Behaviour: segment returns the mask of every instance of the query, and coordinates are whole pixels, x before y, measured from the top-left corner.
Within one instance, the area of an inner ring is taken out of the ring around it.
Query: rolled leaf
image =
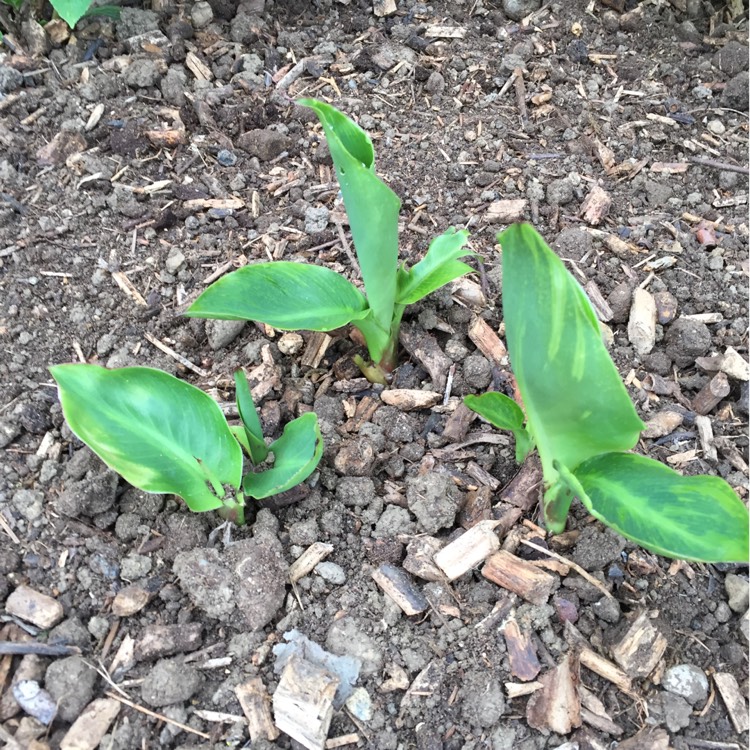
[[[504,319],[509,355],[526,411],[528,428],[538,448],[547,482],[554,482],[553,459],[571,469],[590,457],[607,452],[628,450],[634,446],[643,427],[617,371],[603,344],[596,316],[584,292],[555,254],[531,226],[518,223],[498,236],[502,249],[503,280],[502,285]]]
[[[350,119],[328,104],[312,99],[302,99],[298,102],[313,109],[320,119],[331,154],[342,194],[369,304],[379,326],[385,330],[390,330],[396,296],[396,275],[398,263],[398,218],[401,202],[397,195],[374,174],[374,150],[369,136]]]
[[[398,278],[397,303],[404,305],[414,303],[453,280],[473,271],[472,267],[456,259],[468,255],[475,255],[472,251],[464,248],[470,235],[467,230],[456,231],[453,227],[443,234],[433,239],[424,258],[407,271],[399,269]]]
[[[246,266],[223,277],[207,288],[184,314],[191,317],[259,321],[283,330],[299,330],[329,331],[368,315],[367,299],[349,281],[327,268],[299,263],[280,261]]]
[[[240,442],[248,452],[253,463],[257,465],[265,460],[269,452],[264,440],[260,422],[245,373],[241,370],[237,370],[234,375],[236,391],[236,403],[245,434],[245,440]]]
[[[639,455],[627,453],[610,453],[591,458],[575,469],[573,473],[584,494],[579,497],[591,514],[619,533],[651,551],[668,557],[705,562],[747,562],[749,558],[748,512],[744,504],[725,481],[718,477],[704,476],[685,477],[661,463]]]
[[[489,422],[496,428],[513,431],[516,442],[516,460],[521,463],[531,449],[533,444],[530,434],[523,426],[525,417],[523,412],[516,402],[504,395],[496,392],[489,392],[479,396],[471,395],[465,397],[464,402],[467,406]]]
[[[254,498],[260,499],[286,491],[304,481],[315,469],[322,455],[323,449],[323,442],[316,415],[311,412],[299,417],[286,425],[281,437],[272,444],[269,449],[274,455],[273,467],[261,472],[247,474],[243,481],[243,491]]]
[[[182,497],[193,511],[204,511],[222,507],[223,485],[239,488],[242,474],[242,451],[233,436],[217,403],[204,392],[162,371],[143,367],[129,367],[111,371],[94,365],[76,364],[49,368],[58,385],[64,415],[72,431],[110,467],[135,487],[153,493],[173,493]]]

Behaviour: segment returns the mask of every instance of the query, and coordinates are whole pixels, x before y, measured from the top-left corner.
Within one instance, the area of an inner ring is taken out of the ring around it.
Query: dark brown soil
[[[536,2],[400,3],[396,14],[376,18],[368,2],[214,2],[122,10],[121,21],[86,20],[76,38],[53,49],[26,24],[0,64],[0,601],[24,584],[63,606],[63,620],[48,630],[0,613],[0,640],[72,645],[83,656],[0,656],[0,736],[9,747],[55,747],[89,702],[109,692],[189,726],[186,730],[123,704],[100,748],[250,746],[234,687],[258,675],[272,697],[279,683],[271,647],[295,628],[330,652],[358,658],[367,706],[336,712],[328,737],[356,734],[360,747],[525,750],[548,748],[746,748],[747,731],[739,733],[711,676],[731,673],[747,698],[747,566],[675,564],[642,552],[574,508],[566,535],[549,546],[596,576],[613,600],[572,571],[557,570],[548,604],[527,603],[471,571],[452,584],[411,580],[430,603],[424,615],[407,617],[371,578],[381,563],[403,564],[408,543],[423,534],[452,540],[461,528],[460,503],[488,500],[496,517],[509,508],[502,490],[516,473],[512,442],[483,442],[491,430],[477,420],[452,438],[443,433],[462,396],[507,384],[507,374],[486,360],[466,332],[477,315],[501,332],[496,202],[524,198],[519,218],[533,222],[592,295],[599,291],[615,360],[651,436],[638,449],[689,473],[719,474],[747,499],[748,380],[730,375],[730,392],[708,412],[714,440],[699,439],[694,399],[714,374],[710,358],[732,349],[748,360],[747,18],[701,6],[692,19],[667,2],[645,2],[621,14],[600,2],[551,4],[522,26],[510,16],[539,10]],[[188,319],[179,315],[217,271],[268,258],[317,262],[350,275],[350,263],[336,223],[343,216],[329,155],[313,115],[292,102],[302,95],[326,99],[361,123],[375,142],[378,173],[402,198],[401,257],[412,262],[448,226],[467,227],[482,261],[473,280],[487,302],[478,307],[450,288],[407,310],[404,328],[409,335],[393,385],[444,392],[446,372],[431,375],[410,341],[431,339],[454,367],[448,406],[407,413],[386,405],[350,363],[358,344],[338,331],[314,370],[289,353],[279,331]],[[121,483],[66,429],[48,366],[82,359],[111,367],[136,364],[166,369],[231,403],[233,370],[265,362],[280,378],[260,404],[266,433],[276,437],[287,420],[313,407],[327,443],[324,458],[296,503],[268,503],[252,524],[224,537],[216,514],[192,515],[176,498],[145,495]],[[563,620],[572,616],[591,648],[607,658],[641,611],[667,640],[665,655],[650,676],[635,679],[631,695],[582,666],[579,680],[603,705],[611,724],[587,720],[566,737],[533,729],[526,720],[528,697],[508,698],[506,683],[516,683],[497,613],[512,611],[546,671],[578,648]],[[634,288],[653,293],[660,316],[654,348],[640,355],[628,327]],[[37,679],[59,706],[49,729],[23,714],[12,693],[21,678]],[[287,566],[315,541],[334,546],[326,564],[289,587]],[[663,676],[678,664],[708,676],[708,690],[681,697]],[[527,558],[521,537],[541,541],[535,504],[505,537],[504,545]],[[581,209],[595,185],[611,198],[610,210],[595,224]],[[204,378],[155,346],[156,339],[208,374]],[[274,743],[258,739],[252,747],[297,746],[284,734]],[[657,743],[638,732],[650,726],[667,731]],[[521,68],[524,91],[508,79]],[[223,724],[205,710],[232,715]]]

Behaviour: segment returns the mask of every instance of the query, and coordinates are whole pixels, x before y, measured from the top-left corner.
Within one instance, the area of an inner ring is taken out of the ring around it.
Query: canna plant
[[[710,476],[685,477],[660,462],[630,452],[644,427],[602,341],[599,324],[587,296],[557,256],[531,226],[516,224],[497,236],[502,248],[502,297],[508,351],[526,415],[514,400],[496,392],[466,397],[465,403],[497,428],[513,431],[518,462],[536,445],[543,468],[545,490],[542,503],[545,522],[551,533],[562,533],[573,497],[577,497],[594,517],[645,548],[668,557],[707,562],[739,562],[748,560],[748,510],[729,485],[721,478]]]
[[[64,415],[72,431],[108,465],[132,485],[148,492],[174,494],[183,498],[190,509],[197,512],[218,509],[222,517],[244,524],[245,496],[262,499],[292,488],[306,479],[315,469],[322,455],[323,445],[316,414],[307,413],[287,423],[280,438],[267,447],[244,371],[235,372],[236,397],[241,425],[229,426],[217,402],[203,391],[160,370],[143,367],[129,367],[113,370],[86,364],[51,366],[50,371],[57,384]],[[243,448],[254,468],[243,476]],[[275,457],[272,466],[263,468],[270,452]]]
[[[329,331],[351,323],[363,334],[371,361],[369,365],[358,355],[355,360],[362,371],[371,381],[385,384],[396,363],[399,330],[404,308],[473,269],[458,258],[473,254],[465,248],[469,232],[450,229],[432,241],[424,258],[409,269],[398,264],[398,217],[401,199],[375,175],[374,150],[369,136],[350,119],[328,104],[312,99],[302,99],[300,103],[313,109],[320,119],[329,146],[347,213],[366,294],[340,275],[322,266],[282,261],[251,264],[231,273],[209,286],[187,310],[186,315],[193,317],[259,321],[279,329]]]

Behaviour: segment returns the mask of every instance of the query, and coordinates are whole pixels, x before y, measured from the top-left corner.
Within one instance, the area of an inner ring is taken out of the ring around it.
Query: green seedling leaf
[[[473,271],[472,267],[456,259],[469,255],[476,255],[471,251],[464,248],[470,235],[467,230],[456,231],[453,227],[443,234],[433,239],[424,258],[413,266],[409,271],[400,268],[398,274],[397,304],[408,305],[419,300],[453,280]]]
[[[84,18],[105,17],[115,20],[119,20],[121,16],[121,9],[119,6],[107,5],[101,5],[103,6],[91,7],[84,13]]]
[[[479,396],[469,395],[464,398],[464,403],[496,428],[512,431],[516,441],[516,459],[520,464],[524,460],[533,446],[533,442],[529,433],[524,427],[525,416],[521,408],[511,399],[503,394],[495,392],[489,392]]]
[[[328,104],[312,99],[300,99],[299,103],[314,110],[320,119],[335,167],[344,202],[368,300],[376,322],[383,330],[390,331],[396,297],[396,273],[398,265],[398,218],[401,202],[397,195],[374,174],[374,150],[369,136],[349,118]]]
[[[91,4],[92,0],[51,0],[51,4],[60,17],[66,22],[72,30],[77,23],[87,12]]]
[[[263,438],[262,429],[246,376],[243,370],[237,370],[234,375],[236,390],[236,402],[245,433],[245,441],[241,443],[256,466],[265,460],[269,452]]]
[[[301,416],[286,425],[281,437],[272,444],[269,449],[274,455],[274,466],[262,472],[248,474],[243,478],[243,489],[245,493],[255,498],[260,499],[283,492],[301,483],[313,472],[321,458],[323,450],[323,443],[316,415],[311,412]]]
[[[674,558],[708,562],[745,562],[749,559],[748,512],[743,503],[724,480],[710,476],[685,477],[661,463],[639,455],[626,453],[608,453],[591,458],[578,467],[573,472],[584,494],[579,497],[591,514],[621,534],[655,553]]]
[[[242,476],[242,451],[233,436],[217,403],[204,392],[162,371],[143,367],[129,367],[111,371],[94,365],[76,364],[49,368],[58,385],[63,412],[71,430],[109,466],[135,487],[153,493],[173,493],[182,497],[192,511],[207,511],[223,506],[223,484],[239,488]]]
[[[304,329],[318,331],[329,331],[365,317],[368,313],[367,299],[351,283],[338,274],[324,267],[290,262],[279,261],[246,266],[220,279],[206,289],[184,314],[191,317],[259,321],[283,330]]]
[[[498,238],[502,248],[503,284],[503,305],[508,351],[528,418],[528,428],[537,446],[547,481],[553,484],[556,473],[552,464],[553,459],[571,469],[592,456],[607,452],[628,450],[634,446],[644,425],[638,417],[616,369],[603,344],[596,316],[585,294],[560,260],[531,226],[518,224],[501,233]]]

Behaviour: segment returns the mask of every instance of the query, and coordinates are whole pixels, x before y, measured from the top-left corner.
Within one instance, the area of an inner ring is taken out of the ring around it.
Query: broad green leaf
[[[456,259],[468,255],[475,255],[472,251],[463,248],[470,237],[467,230],[456,231],[453,227],[443,234],[433,239],[424,258],[407,271],[399,269],[396,301],[403,305],[414,303],[453,280],[473,271],[471,267]]]
[[[57,382],[64,415],[72,431],[108,465],[136,487],[149,492],[172,493],[181,496],[193,511],[205,511],[222,507],[223,485],[239,488],[242,474],[242,451],[233,436],[217,403],[204,392],[162,371],[143,367],[129,367],[111,371],[94,365],[77,364],[56,366],[49,369]]]
[[[344,202],[368,300],[376,321],[383,329],[390,330],[396,294],[396,275],[398,264],[398,216],[401,202],[397,195],[374,174],[374,150],[369,136],[350,119],[328,104],[312,99],[302,99],[298,102],[313,109],[321,121],[335,167]]]
[[[290,489],[305,480],[315,469],[322,455],[323,449],[323,442],[316,415],[311,412],[299,417],[286,425],[281,437],[270,445],[270,451],[275,455],[273,467],[261,472],[246,474],[243,481],[243,491],[258,500]]]
[[[496,428],[512,431],[516,441],[516,459],[520,464],[534,445],[530,435],[523,425],[525,417],[520,407],[511,399],[503,394],[495,392],[488,392],[479,396],[471,395],[465,397],[464,402],[467,406],[489,422]]]
[[[234,375],[236,390],[236,402],[238,410],[246,435],[246,442],[242,443],[247,449],[253,463],[257,465],[265,460],[269,452],[263,438],[262,429],[245,373],[241,370],[237,370]]]
[[[280,261],[246,266],[223,277],[207,288],[184,314],[191,317],[260,321],[279,329],[329,331],[364,317],[368,314],[367,300],[349,281],[327,268],[299,263]]]
[[[591,458],[572,471],[585,494],[579,497],[591,514],[624,536],[655,553],[674,558],[710,562],[747,562],[749,557],[748,512],[744,504],[725,481],[718,477],[706,476],[685,477],[661,463],[639,455],[626,453],[610,453]]]
[[[51,4],[60,17],[66,22],[72,30],[77,23],[87,12],[93,0],[51,0]]]
[[[584,292],[560,260],[531,226],[516,224],[500,234],[503,272],[502,291],[507,343],[510,358],[527,414],[527,426],[538,448],[547,482],[554,483],[553,459],[572,469],[590,457],[606,452],[628,450],[634,446],[644,425],[638,417],[616,369],[603,344],[596,316]]]

